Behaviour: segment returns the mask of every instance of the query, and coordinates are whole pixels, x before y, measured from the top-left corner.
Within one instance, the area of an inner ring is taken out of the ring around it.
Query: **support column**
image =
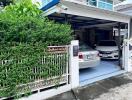
[[[121,68],[122,69],[123,69],[121,63],[120,59],[121,57],[120,50],[121,52],[121,45],[120,47],[121,41],[121,36],[120,32],[121,26],[119,22],[118,24],[118,46],[119,54],[118,52],[119,58],[118,56],[119,65]]]
[[[78,87],[79,85],[79,63],[78,54],[79,44],[78,40],[73,40],[72,42],[71,40],[70,51],[70,77],[71,87],[74,88]]]
[[[68,21],[68,16],[69,15],[65,14],[65,22],[67,25]]]
[[[128,25],[128,36],[126,40],[125,54],[126,58],[125,64],[126,68],[127,71],[132,72],[132,38],[131,40],[132,36],[132,19],[130,19],[130,21]]]

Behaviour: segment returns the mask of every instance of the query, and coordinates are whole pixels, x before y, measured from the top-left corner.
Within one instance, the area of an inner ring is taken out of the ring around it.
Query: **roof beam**
[[[87,28],[100,27],[113,26],[117,26],[117,22],[111,22],[107,23],[99,24],[86,26],[82,26],[79,28]]]

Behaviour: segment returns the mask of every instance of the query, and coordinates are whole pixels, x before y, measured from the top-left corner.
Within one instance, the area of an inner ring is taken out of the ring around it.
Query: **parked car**
[[[97,50],[94,50],[88,46],[84,44],[80,44],[82,45],[79,45],[79,56],[78,54],[79,60],[79,67],[80,69],[92,67],[95,67],[100,64],[100,60],[99,53]]]
[[[97,46],[96,45],[96,50],[100,51],[99,52],[99,56],[103,59],[118,59],[119,55],[119,53],[118,46],[114,40],[102,40],[102,42],[101,40]]]

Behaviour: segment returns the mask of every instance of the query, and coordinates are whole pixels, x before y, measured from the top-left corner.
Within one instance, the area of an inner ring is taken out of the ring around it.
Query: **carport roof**
[[[101,9],[94,7],[82,4],[77,3],[70,1],[65,0],[61,0],[60,3],[54,6],[46,11],[45,12],[46,15],[51,15],[55,13],[60,14],[66,14],[78,16],[93,18],[98,19],[113,21],[128,23],[129,23],[131,16],[127,15],[114,11],[112,11]]]
[[[54,20],[61,23],[65,23],[65,21],[69,21],[67,22],[70,23],[73,29],[86,28],[102,28],[102,27],[106,29],[106,28],[109,29],[110,28],[111,29],[113,27],[118,27],[118,22],[107,20],[97,19],[95,18],[85,17],[73,15],[71,15],[67,14],[69,15],[61,14],[54,13],[54,14],[47,16],[50,18],[48,19]],[[122,26],[120,27],[126,27],[123,25],[127,25],[123,23],[119,24]]]

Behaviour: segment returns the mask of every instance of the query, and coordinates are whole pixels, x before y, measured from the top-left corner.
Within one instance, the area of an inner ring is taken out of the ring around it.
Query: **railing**
[[[57,85],[62,85],[69,84],[69,46],[49,46],[48,49],[48,56],[44,56],[41,58],[41,62],[42,66],[43,64],[47,65],[45,69],[39,66],[33,67],[33,69],[34,75],[30,77],[33,81],[27,84],[22,84],[18,86],[18,89],[22,90],[21,91],[21,93],[25,93],[23,92],[28,89],[28,90],[35,91],[40,91],[40,89],[46,89],[54,87]],[[38,73],[40,74],[44,71],[48,72],[48,77],[45,78],[45,79],[41,77],[39,77]],[[2,60],[1,62],[0,60],[1,65],[11,62],[13,61],[11,60]],[[7,84],[0,84],[0,89],[6,87]],[[49,67],[52,66],[56,67],[56,71],[57,70],[56,72],[53,67],[51,68]],[[8,68],[5,73],[11,70],[10,69],[10,68]],[[22,61],[17,61],[17,63],[19,63]],[[50,66],[48,66],[49,64]],[[27,69],[28,71],[28,68]]]

